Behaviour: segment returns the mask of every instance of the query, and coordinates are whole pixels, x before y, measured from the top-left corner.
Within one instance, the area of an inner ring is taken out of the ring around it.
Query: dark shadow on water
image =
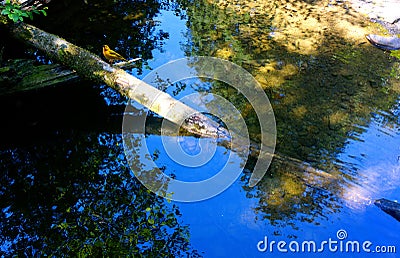
[[[2,171],[0,179],[0,254],[5,255],[33,256],[52,255],[58,256],[69,255],[115,255],[128,254],[157,255],[161,254],[181,256],[189,252],[196,257],[197,252],[190,248],[188,230],[186,226],[180,225],[178,218],[180,213],[176,206],[166,204],[164,200],[150,193],[133,177],[126,163],[121,140],[121,128],[123,108],[107,106],[100,94],[99,88],[82,83],[78,85],[67,85],[63,87],[1,97],[1,116],[4,122],[1,129],[0,170]],[[136,160],[137,167],[141,167],[140,160]]]
[[[188,227],[180,224],[178,207],[151,193],[134,178],[126,163],[121,136],[122,115],[125,99],[118,96],[112,91],[84,82],[0,97],[1,102],[0,171],[0,255],[9,256],[13,255],[33,257],[40,256],[117,256],[135,255],[153,257],[158,256],[197,257],[199,253],[190,246]],[[158,24],[154,19],[162,9],[170,8],[168,3],[156,1],[105,1],[99,2],[87,1],[52,1],[49,7],[48,17],[37,17],[33,23],[41,28],[56,34],[97,54],[101,55],[101,46],[107,43],[128,58],[140,57],[144,60],[152,58],[152,50],[162,47],[162,42],[169,34],[157,29]],[[6,58],[26,57],[26,53],[8,51]],[[39,60],[46,60],[34,50],[27,50],[27,54]],[[140,159],[134,159],[138,168],[142,167]],[[7,49],[13,44],[5,44]]]

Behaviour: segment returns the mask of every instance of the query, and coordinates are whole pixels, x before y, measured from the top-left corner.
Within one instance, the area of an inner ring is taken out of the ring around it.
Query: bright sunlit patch
[[[356,210],[363,210],[369,205],[373,204],[374,200],[387,196],[390,196],[392,191],[396,190],[396,189],[400,183],[400,165],[394,165],[386,163],[382,163],[377,165],[358,172],[359,175],[357,183],[353,183],[349,184],[348,188],[345,188],[343,192],[343,198],[345,202],[346,206]]]

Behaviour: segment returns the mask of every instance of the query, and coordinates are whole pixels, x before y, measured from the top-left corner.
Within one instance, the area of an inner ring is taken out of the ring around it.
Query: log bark
[[[16,59],[7,61],[0,69],[0,96],[10,94],[32,90],[37,90],[46,87],[50,87],[68,83],[76,83],[81,79],[76,72],[60,64],[37,64],[34,60]],[[130,69],[136,66],[136,62],[141,58],[137,58],[126,62],[121,62],[114,65],[115,66],[122,69]]]
[[[67,41],[55,35],[46,32],[31,25],[20,22],[9,26],[11,33],[15,38],[24,42],[42,51],[52,60],[68,67],[75,72],[81,77],[95,82],[104,83],[116,90],[121,94],[139,103],[168,120],[174,123],[181,124],[181,127],[191,133],[204,137],[208,137],[229,138],[229,133],[217,123],[200,113],[186,105],[174,99],[169,95],[138,79],[119,68],[112,66],[105,62],[98,56]],[[176,112],[169,112],[173,106]]]
[[[116,90],[121,94],[141,104],[159,115],[175,124],[179,125],[185,130],[193,134],[203,137],[211,137],[220,139],[219,144],[235,151],[240,155],[250,149],[250,155],[259,159],[271,160],[272,156],[280,163],[289,164],[297,168],[302,176],[298,176],[310,185],[309,177],[313,178],[317,177],[323,179],[316,183],[311,183],[321,185],[321,181],[325,181],[329,183],[338,179],[334,176],[332,176],[325,172],[315,169],[306,163],[283,155],[275,154],[268,152],[260,153],[260,144],[253,142],[248,147],[248,139],[242,139],[236,140],[236,146],[232,146],[229,133],[226,129],[204,115],[179,101],[175,100],[169,95],[138,79],[119,68],[110,65],[97,56],[88,51],[70,43],[63,39],[55,35],[48,33],[33,26],[21,22],[15,24],[9,25],[13,37],[42,51],[51,59],[69,68],[81,77],[95,82],[104,83]],[[250,181],[257,182],[262,178],[252,177]],[[174,107],[174,113],[169,111]]]

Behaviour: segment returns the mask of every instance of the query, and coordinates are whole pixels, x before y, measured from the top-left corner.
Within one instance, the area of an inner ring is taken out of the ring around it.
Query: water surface
[[[344,2],[318,1],[274,1],[262,2],[234,1],[120,2],[108,1],[100,3],[73,3],[65,12],[62,4],[54,3],[49,10],[49,20],[36,21],[40,26],[100,55],[102,45],[106,43],[128,58],[142,57],[137,68],[128,71],[140,78],[159,66],[177,58],[200,55],[223,58],[242,66],[258,80],[270,99],[275,113],[277,128],[277,151],[282,158],[273,162],[262,181],[254,189],[247,186],[254,160],[250,159],[238,180],[222,194],[208,200],[194,203],[170,203],[149,193],[134,177],[125,160],[121,135],[122,117],[127,100],[104,86],[83,82],[77,84],[2,97],[3,132],[1,138],[1,224],[1,250],[5,254],[93,254],[111,256],[126,253],[148,255],[192,256],[219,257],[306,256],[319,255],[311,252],[293,253],[280,253],[277,249],[260,252],[256,245],[266,237],[270,241],[315,241],[318,245],[326,239],[338,240],[337,232],[345,229],[349,241],[371,241],[374,245],[398,246],[400,223],[374,206],[373,201],[380,198],[399,199],[399,95],[399,61],[367,44],[363,34],[380,31]],[[167,85],[164,90],[178,99],[194,92],[203,91],[224,96],[239,109],[247,124],[251,139],[256,141],[260,138],[259,125],[249,102],[233,89],[221,83],[197,80]],[[172,162],[163,149],[157,126],[158,116],[151,114],[148,118],[147,145],[156,164],[164,173],[188,180],[201,180],[212,175],[208,167],[192,170]],[[214,158],[208,166],[217,168],[226,158],[227,150],[219,145]],[[136,169],[154,174],[139,153],[133,153]],[[197,142],[193,136],[180,136],[183,144]],[[136,104],[134,114],[139,116],[145,109]],[[323,255],[331,256],[339,254],[324,249]],[[384,257],[397,257],[393,254],[375,254]],[[352,252],[349,257],[366,255]]]

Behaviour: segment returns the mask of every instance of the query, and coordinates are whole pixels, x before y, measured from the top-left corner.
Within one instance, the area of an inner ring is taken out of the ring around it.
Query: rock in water
[[[393,35],[400,34],[400,18],[396,18],[393,22],[388,22],[383,20],[377,19],[371,19],[372,22],[377,23],[384,27],[388,32],[389,34]],[[400,5],[400,2],[399,3]]]
[[[370,43],[379,48],[385,50],[396,50],[400,49],[400,38],[396,36],[388,37],[381,36],[373,34],[370,34],[366,36],[366,37]]]
[[[375,200],[374,204],[380,208],[382,210],[393,217],[400,222],[400,203],[399,203],[382,198],[382,199]]]

